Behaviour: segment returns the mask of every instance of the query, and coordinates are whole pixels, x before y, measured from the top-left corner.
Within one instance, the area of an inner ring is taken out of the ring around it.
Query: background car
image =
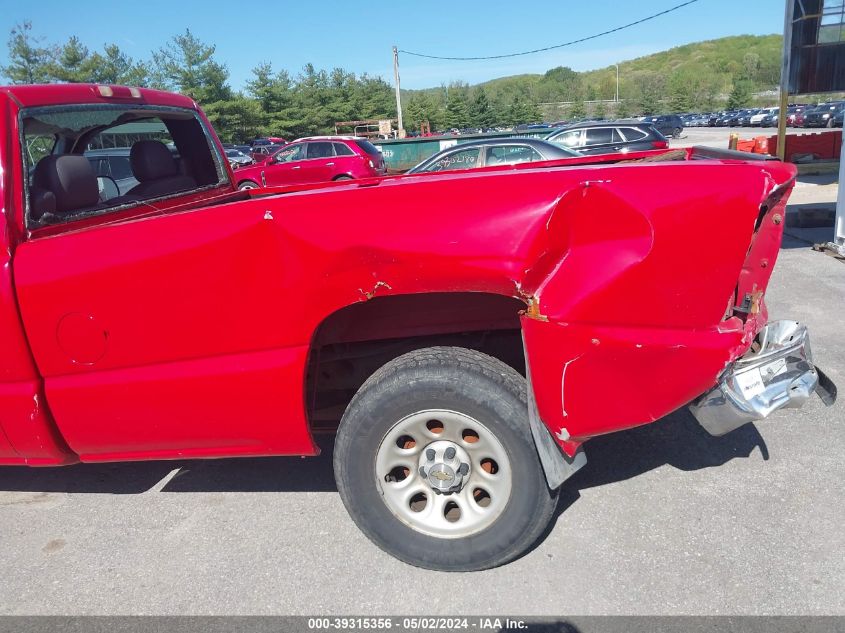
[[[256,147],[266,145],[282,145],[287,143],[286,139],[279,137],[262,137],[254,139],[251,143],[252,147]]]
[[[787,126],[792,127],[803,127],[805,114],[810,109],[807,105],[797,109],[791,114],[787,115]]]
[[[495,165],[505,165],[577,157],[582,155],[578,152],[559,145],[539,139],[525,138],[498,138],[460,144],[443,150],[423,161],[406,173],[412,174],[487,167]]]
[[[104,149],[92,149],[84,151],[84,156],[88,159],[98,177],[106,177],[114,181],[117,186],[119,195],[124,195],[140,183],[132,169],[130,157],[131,147],[116,147]],[[181,159],[174,143],[170,142],[165,145],[181,169]]]
[[[667,137],[679,138],[684,128],[684,123],[679,115],[667,115],[649,116],[644,118],[643,122],[652,123],[657,130],[662,134]]]
[[[749,123],[752,126],[760,126],[763,119],[773,113],[778,111],[778,108],[774,107],[769,107],[758,110],[755,114],[750,116]]]
[[[250,150],[249,155],[255,163],[263,163],[285,145],[280,144],[261,144],[263,145],[253,146]]]
[[[567,148],[586,154],[596,154],[663,149],[668,148],[668,140],[651,123],[635,121],[617,121],[615,122],[600,122],[575,124],[553,132],[545,137],[545,140],[560,144]]]
[[[130,147],[119,147],[115,148],[87,150],[83,153],[89,161],[98,177],[107,177],[113,179],[120,195],[124,195],[131,189],[140,183],[133,174],[130,162]]]
[[[239,169],[236,174],[238,189],[251,189],[261,187],[374,177],[387,175],[383,155],[373,144],[363,138],[343,136],[305,137],[284,146],[262,163]]]
[[[225,149],[225,153],[228,160],[233,167],[233,168],[251,165],[254,161],[250,156],[237,149],[232,148],[230,149]]]
[[[833,119],[838,112],[845,108],[845,102],[829,102],[821,104],[815,108],[805,113],[803,127],[833,127]]]

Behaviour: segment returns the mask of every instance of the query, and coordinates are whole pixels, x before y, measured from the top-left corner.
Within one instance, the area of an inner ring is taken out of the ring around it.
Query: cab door
[[[226,205],[74,230],[73,222],[57,235],[31,238],[19,246],[14,264],[15,283],[26,333],[44,384],[47,402],[67,443],[84,461],[273,454],[314,454],[314,447],[304,421],[303,387],[308,342],[291,341],[287,322],[294,314],[284,282],[283,239],[258,205]]]

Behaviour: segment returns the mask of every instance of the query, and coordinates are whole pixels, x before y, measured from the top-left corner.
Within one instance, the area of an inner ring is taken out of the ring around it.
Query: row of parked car
[[[768,107],[698,114],[687,114],[681,116],[686,126],[691,127],[776,127],[778,122],[780,108],[776,107]],[[816,105],[796,104],[788,106],[786,121],[788,127],[842,127],[845,110],[845,101],[832,101]]]
[[[634,152],[668,148],[668,140],[651,122],[632,120],[585,122],[552,129],[545,138],[503,137],[456,144],[428,158],[406,173],[414,174],[571,158],[594,154]],[[351,136],[314,136],[300,139],[280,146],[265,157],[260,157],[251,164],[235,169],[236,185],[241,189],[354,179],[383,176],[387,173],[384,157],[376,146],[365,139]],[[232,147],[226,150],[230,154],[238,149]],[[270,150],[274,144],[263,146]]]
[[[670,134],[675,134],[680,123],[665,115],[662,120],[646,120],[588,121],[551,128],[544,138],[503,137],[456,144],[426,159],[408,172],[414,174],[571,158],[595,154],[638,152],[668,148],[668,140],[656,126],[663,125]],[[258,139],[250,145],[227,145],[223,148],[234,170],[237,188],[243,189],[378,177],[388,174],[385,160],[380,150],[366,139],[352,136],[316,136],[298,139],[289,143],[280,138]],[[124,195],[138,184],[133,169],[130,147],[87,150],[86,155],[98,176],[107,176],[116,183],[118,195]],[[177,160],[174,147],[171,143],[168,147]]]

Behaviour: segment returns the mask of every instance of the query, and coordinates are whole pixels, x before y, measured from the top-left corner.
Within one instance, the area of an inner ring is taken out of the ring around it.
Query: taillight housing
[[[653,140],[652,143],[652,147],[655,149],[667,149],[668,147],[668,141],[666,140]]]

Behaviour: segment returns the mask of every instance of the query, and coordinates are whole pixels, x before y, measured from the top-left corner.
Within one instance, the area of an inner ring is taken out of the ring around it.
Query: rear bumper
[[[783,320],[769,323],[761,330],[750,350],[728,368],[717,386],[700,397],[690,405],[690,410],[702,426],[712,435],[723,435],[749,422],[764,419],[780,408],[797,408],[803,405],[815,391],[829,407],[836,400],[836,387],[821,371],[814,367],[807,328],[798,322]]]

